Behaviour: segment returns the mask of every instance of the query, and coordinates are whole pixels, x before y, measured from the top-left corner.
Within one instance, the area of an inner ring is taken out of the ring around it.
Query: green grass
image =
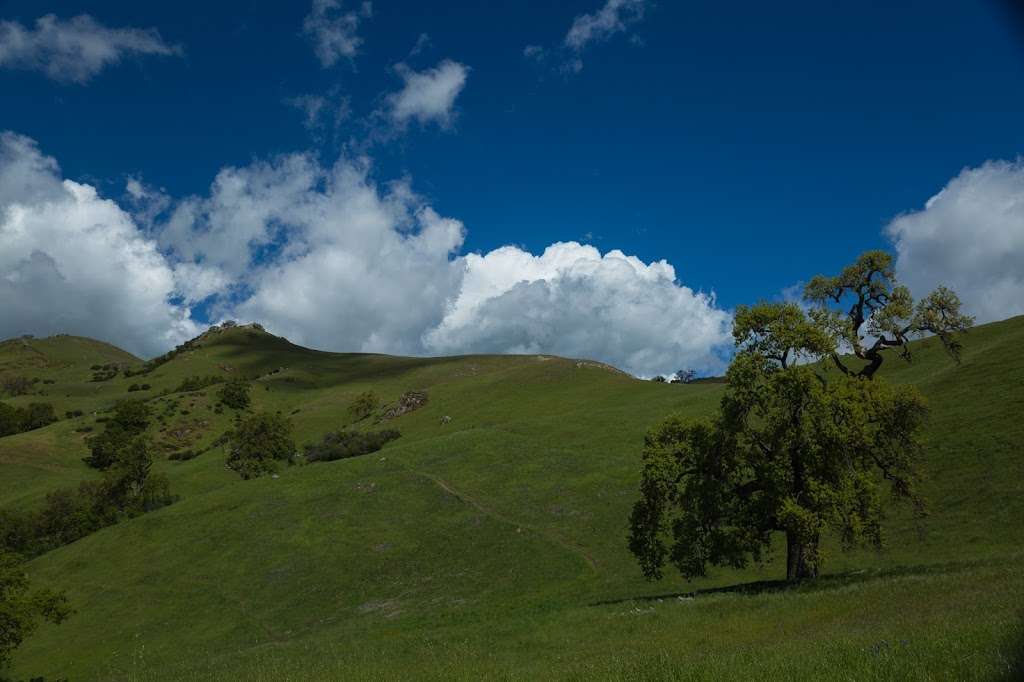
[[[191,375],[254,376],[253,407],[291,414],[301,445],[347,423],[349,402],[366,389],[391,402],[406,390],[427,389],[428,406],[388,423],[404,435],[369,457],[284,469],[279,477],[243,482],[226,468],[217,449],[186,462],[159,462],[182,499],[172,506],[103,531],[32,561],[30,571],[39,584],[66,588],[78,613],[61,627],[46,626],[16,654],[16,673],[73,679],[214,680],[567,678],[572,679],[991,679],[1023,672],[1024,571],[1019,568],[1024,537],[1024,359],[1024,317],[972,330],[961,366],[950,363],[931,340],[918,345],[914,365],[886,362],[885,377],[917,384],[931,400],[926,488],[933,512],[922,526],[899,508],[891,514],[886,550],[843,553],[830,543],[826,579],[812,588],[782,589],[768,582],[784,573],[778,564],[716,573],[705,580],[645,582],[625,545],[628,512],[636,496],[642,433],[671,411],[705,415],[716,407],[722,384],[668,385],[635,380],[600,365],[543,356],[482,356],[428,359],[314,352],[245,328],[220,333],[147,375],[90,386],[87,354],[57,350],[70,338],[33,341],[64,364],[53,370],[66,409],[102,410],[134,383],[149,382],[154,396]],[[0,440],[0,506],[37,504],[46,491],[94,476],[80,461],[86,450],[79,429],[91,416]],[[216,386],[201,393],[153,398],[163,412],[177,398],[172,425],[190,424],[187,438],[202,447],[231,425],[232,413],[214,414]],[[0,344],[0,368],[12,354],[23,351]],[[751,590],[714,590],[755,583]]]

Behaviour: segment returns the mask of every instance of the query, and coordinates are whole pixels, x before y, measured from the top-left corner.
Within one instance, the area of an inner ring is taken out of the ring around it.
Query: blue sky
[[[327,8],[327,19],[353,15],[354,52],[326,66],[315,52],[316,37],[302,28],[314,9],[309,2],[165,3],[12,1],[0,3],[0,19],[29,29],[48,12],[63,20],[87,13],[98,26],[155,29],[169,54],[128,53],[78,83],[25,61],[0,69],[0,128],[28,138],[60,165],[60,173],[125,206],[125,181],[132,177],[166,196],[171,205],[190,196],[208,197],[217,172],[304,152],[328,168],[339,158],[371,160],[367,183],[381,189],[400,179],[438,214],[462,222],[465,236],[449,258],[515,245],[535,256],[557,242],[589,242],[603,254],[616,248],[646,264],[665,259],[680,284],[714,294],[721,310],[775,295],[816,273],[836,270],[866,248],[893,247],[884,230],[895,217],[924,210],[926,201],[968,170],[1001,160],[1013,165],[1024,149],[1024,39],[1003,5],[993,2],[694,3],[615,0],[420,3],[376,0],[369,9],[348,1]],[[395,124],[388,97],[406,83],[402,73],[426,73],[447,60],[464,68],[465,81],[444,117]],[[310,129],[294,100],[305,96],[347,105],[347,116]],[[191,303],[191,319],[213,318],[254,284],[236,282],[231,294]],[[213,264],[207,253],[185,253],[157,240],[169,263]],[[596,27],[575,50],[567,38],[575,21],[589,16]],[[661,363],[611,351],[608,358],[646,372]],[[480,350],[546,349],[545,344],[505,344],[483,341]],[[170,208],[153,225],[134,217],[141,234],[165,230]],[[383,350],[425,351],[385,341]],[[354,344],[367,349],[372,333]]]

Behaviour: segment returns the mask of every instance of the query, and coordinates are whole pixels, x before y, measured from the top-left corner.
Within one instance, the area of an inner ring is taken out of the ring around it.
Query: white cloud
[[[293,154],[219,171],[206,196],[186,197],[167,208],[165,195],[132,178],[127,184],[127,199],[145,208],[156,201],[161,210],[145,214],[155,239],[148,239],[128,213],[87,185],[61,179],[55,160],[42,156],[29,139],[6,133],[0,146],[0,305],[6,314],[0,322],[0,336],[68,332],[104,337],[143,354],[159,353],[197,330],[188,307],[204,301],[213,316],[258,321],[299,343],[327,350],[386,352],[411,355],[486,352],[552,353],[604,361],[638,374],[669,373],[685,366],[711,372],[722,368],[716,351],[728,348],[730,315],[716,306],[713,296],[697,293],[677,282],[674,268],[663,260],[647,264],[618,250],[605,253],[574,242],[553,244],[538,256],[509,245],[483,255],[459,255],[466,232],[461,222],[440,215],[404,182],[376,183],[367,158],[342,159],[328,168],[310,154]]]
[[[580,15],[575,18],[564,40],[565,45],[571,49],[580,52],[591,44],[605,41],[617,34],[626,31],[629,25],[642,20],[649,5],[649,0],[608,0],[603,6],[593,13]]]
[[[26,333],[45,334],[69,332],[112,341],[138,354],[157,354],[194,334],[197,329],[185,309],[168,302],[175,294],[174,274],[152,240],[145,239],[128,214],[111,201],[101,198],[93,187],[61,178],[56,161],[41,154],[31,139],[4,132],[0,136],[0,310],[0,338]]]
[[[414,71],[404,64],[398,64],[395,68],[404,81],[404,87],[399,91],[388,96],[389,114],[392,120],[400,126],[407,124],[410,120],[415,120],[422,124],[433,122],[447,128],[454,119],[454,104],[457,97],[463,89],[468,78],[469,68],[463,64],[446,59],[433,68],[418,72]]]
[[[85,83],[109,65],[116,64],[125,56],[140,55],[158,55],[167,56],[183,54],[180,47],[167,44],[155,29],[121,28],[107,28],[85,14],[66,20],[61,20],[51,13],[37,19],[34,30],[15,21],[0,21],[0,67],[35,70],[42,72],[52,79],[63,82]]]
[[[579,73],[583,68],[582,54],[590,46],[608,41],[617,34],[627,32],[631,26],[641,21],[652,4],[650,0],[606,0],[605,4],[593,12],[580,15],[575,18],[563,40],[561,45],[550,51],[538,45],[527,45],[523,51],[524,58],[542,65],[550,59],[557,65],[557,69],[564,74]],[[632,45],[643,46],[643,40],[638,36],[632,34],[630,41]]]
[[[466,255],[467,271],[459,297],[440,326],[426,334],[427,349],[437,352],[549,353],[573,357],[599,359],[638,375],[673,372],[681,367],[694,367],[704,371],[719,371],[723,364],[718,352],[731,346],[731,314],[716,307],[714,296],[695,292],[677,282],[674,268],[663,260],[647,264],[616,249],[602,255],[596,248],[572,242],[551,244],[539,257],[509,245],[484,255]]]
[[[925,295],[939,285],[947,285],[960,295],[966,312],[976,316],[979,322],[993,321],[1024,313],[1024,162],[990,161],[979,167],[966,169],[953,179],[920,210],[897,217],[885,228],[897,251],[896,274],[918,296]]]
[[[362,2],[358,10],[346,12],[342,10],[342,0],[313,0],[310,14],[304,19],[303,32],[312,40],[315,54],[324,68],[332,66],[342,58],[353,59],[364,41],[357,32],[362,20],[372,15],[372,3]]]

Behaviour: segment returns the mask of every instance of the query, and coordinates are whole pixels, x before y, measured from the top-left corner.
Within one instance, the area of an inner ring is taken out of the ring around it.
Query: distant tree
[[[351,430],[342,430],[325,434],[319,443],[304,445],[304,451],[306,462],[332,461],[360,456],[378,451],[387,443],[401,436],[397,430],[389,429],[372,432],[362,432]]]
[[[105,424],[104,431],[90,438],[87,442],[91,454],[83,459],[89,466],[102,470],[108,469],[120,459],[122,451],[131,444],[134,439],[145,432],[149,425],[151,416],[149,405],[141,400],[120,400],[115,405],[112,416]]]
[[[349,413],[354,421],[359,421],[369,416],[379,407],[380,403],[379,397],[371,391],[360,393],[349,407]]]
[[[884,294],[878,284],[867,284],[867,292],[854,290],[853,319],[847,327],[837,315],[818,307],[809,313],[792,303],[766,303],[737,309],[733,331],[737,352],[727,372],[728,385],[717,415],[710,419],[690,420],[672,417],[648,433],[645,441],[641,495],[631,515],[630,547],[648,578],[658,578],[669,561],[688,579],[705,575],[708,565],[740,567],[766,559],[773,532],[786,535],[788,581],[817,577],[821,564],[820,539],[825,530],[836,530],[846,547],[864,541],[880,546],[882,521],[881,488],[886,481],[895,498],[909,499],[920,514],[924,504],[916,489],[920,434],[927,414],[923,398],[915,388],[872,381],[876,368],[865,372],[851,369],[840,355],[841,344],[851,343],[859,305],[875,305],[867,322],[878,332],[896,328],[892,321],[907,310],[908,293]],[[952,292],[945,290],[918,306],[911,328],[941,330],[945,347],[960,351],[955,333],[968,325]],[[805,361],[828,357],[844,367],[837,375]],[[867,254],[858,262],[865,275],[885,262],[877,254]],[[875,351],[864,351],[869,368],[879,362],[873,353],[890,346],[871,344]],[[908,323],[901,324],[900,338],[905,343]],[[886,298],[900,307],[886,312]]]
[[[250,385],[245,379],[237,378],[226,382],[221,389],[218,395],[222,403],[233,409],[240,410],[247,409],[250,405],[251,401],[249,393],[250,389]]]
[[[24,414],[22,410],[16,407],[0,402],[0,437],[16,434],[23,431],[24,418]]]
[[[686,369],[684,370],[678,370],[676,374],[673,377],[670,383],[677,383],[688,384],[693,382],[696,377],[696,371],[692,369]]]
[[[229,433],[227,440],[227,466],[235,471],[244,479],[249,479],[277,471],[277,462],[290,460],[295,452],[295,444],[292,438],[292,426],[290,420],[280,414],[261,412],[241,420],[233,431]]]
[[[32,590],[20,557],[9,553],[0,553],[0,674],[11,665],[13,652],[34,632],[40,619],[59,624],[73,614],[66,595],[46,589]]]
[[[44,427],[57,421],[58,419],[52,404],[46,403],[31,403],[25,408],[23,430],[32,430]]]
[[[651,380],[651,381],[659,383],[666,383],[667,381],[666,377],[665,377],[661,375],[655,375]]]

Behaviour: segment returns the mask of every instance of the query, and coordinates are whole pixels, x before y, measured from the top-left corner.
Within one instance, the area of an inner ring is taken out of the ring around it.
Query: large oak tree
[[[765,303],[737,309],[733,332],[737,351],[727,373],[728,386],[716,416],[696,420],[671,417],[646,435],[640,498],[631,515],[630,547],[648,578],[659,578],[666,563],[671,563],[688,579],[705,575],[709,565],[740,567],[766,559],[774,533],[785,534],[788,581],[816,577],[821,565],[820,543],[823,532],[835,530],[847,547],[861,541],[882,544],[883,488],[923,510],[923,502],[916,488],[921,431],[927,415],[924,399],[914,387],[889,385],[875,376],[887,350],[898,348],[905,359],[911,359],[909,341],[916,335],[934,333],[957,360],[961,349],[958,334],[971,326],[954,293],[942,287],[915,305],[908,290],[896,282],[889,254],[870,251],[836,277],[815,277],[806,288],[809,310],[794,303]],[[810,362],[830,357],[830,365]]]

